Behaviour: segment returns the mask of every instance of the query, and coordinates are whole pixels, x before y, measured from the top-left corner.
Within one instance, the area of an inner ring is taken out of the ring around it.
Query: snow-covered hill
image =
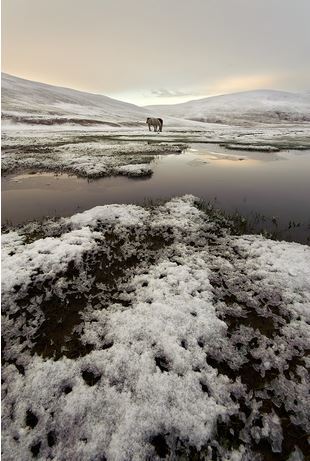
[[[303,93],[296,93],[272,90],[257,90],[205,98],[174,105],[158,105],[147,106],[148,109],[153,110],[155,109],[164,116],[172,116],[202,122],[235,124],[257,122],[266,123],[289,122],[299,122],[310,121],[310,94]]]
[[[165,126],[203,129],[206,124],[200,122],[219,123],[231,125],[248,125],[252,123],[305,122],[310,122],[310,96],[307,92],[301,93],[294,93],[271,90],[261,90],[210,97],[175,105],[157,105],[141,107],[102,95],[78,91],[23,79],[2,73],[2,120],[4,124],[15,123],[42,125],[54,125],[70,124],[87,126],[96,125],[111,127],[132,127],[145,126],[146,116],[158,116],[165,117]]]
[[[50,125],[55,124],[72,123],[86,125],[90,125],[96,123],[102,123],[113,126],[126,125],[124,126],[137,125],[145,121],[146,116],[150,112],[146,109],[101,95],[88,93],[41,83],[30,81],[2,73],[2,114],[3,120],[10,120],[13,122],[30,123]]]

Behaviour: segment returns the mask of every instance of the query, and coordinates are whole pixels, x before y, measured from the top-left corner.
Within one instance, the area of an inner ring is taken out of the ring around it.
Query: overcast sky
[[[2,0],[2,71],[30,79],[108,95],[139,104],[159,103],[175,103],[211,95],[260,88],[270,88],[299,91],[310,89],[310,0],[153,0],[149,2],[145,0]]]

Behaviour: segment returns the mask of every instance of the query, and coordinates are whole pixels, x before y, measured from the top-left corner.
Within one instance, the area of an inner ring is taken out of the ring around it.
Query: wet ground
[[[310,232],[310,179],[310,151],[253,152],[228,150],[215,144],[196,144],[181,154],[163,155],[157,156],[151,164],[154,173],[150,178],[134,179],[120,176],[90,180],[64,174],[30,172],[23,174],[8,175],[2,179],[2,223],[14,225],[49,216],[68,216],[95,206],[110,203],[142,203],[149,199],[167,198],[188,193],[194,194],[228,213],[237,211],[247,218],[254,230],[258,232],[264,229],[279,235],[277,237],[309,244]]]

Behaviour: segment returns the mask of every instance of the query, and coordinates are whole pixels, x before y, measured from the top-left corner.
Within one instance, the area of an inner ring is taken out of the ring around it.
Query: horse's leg
[[[152,125],[148,124],[149,131],[151,131],[151,126]]]

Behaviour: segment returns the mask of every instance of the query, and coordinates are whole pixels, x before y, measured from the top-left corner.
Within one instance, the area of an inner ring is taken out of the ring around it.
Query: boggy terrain
[[[3,450],[7,460],[25,459],[140,460],[148,459],[249,460],[302,460],[308,457],[309,404],[307,367],[309,355],[310,248],[296,243],[276,242],[257,236],[236,236],[230,223],[219,214],[210,213],[199,200],[191,195],[150,206],[118,205],[100,206],[68,218],[29,224],[3,235]]]
[[[146,132],[146,128],[114,129],[87,128],[67,126],[59,129],[54,125],[47,129],[43,125],[39,128],[14,125],[4,127],[2,135],[2,175],[30,170],[39,171],[65,172],[83,177],[92,178],[120,175],[135,177],[140,176],[150,176],[153,171],[150,164],[156,155],[180,153],[191,144],[196,143],[220,144],[225,148],[243,151],[274,152],[285,149],[305,150],[310,148],[310,131],[309,124],[299,124],[267,125],[256,128],[244,126],[234,126],[210,124],[205,123],[187,127],[182,127],[170,125],[164,129],[163,133]]]
[[[310,249],[303,244],[273,241],[257,235],[243,235],[221,214],[191,195],[147,205],[100,205],[73,216],[7,228],[2,238],[3,397],[2,448],[5,460],[109,461],[176,460],[235,461],[301,461],[309,458],[309,345]],[[235,95],[173,107],[142,108],[103,96],[84,93],[3,75],[2,174],[33,172],[61,172],[92,179],[104,176],[152,176],[156,155],[182,152],[191,143],[214,143],[239,152],[241,164],[245,150],[272,156],[285,149],[309,149],[309,98],[277,92]],[[164,132],[159,134],[147,132],[145,121],[147,116],[164,117]],[[196,159],[195,165],[201,167],[204,159]]]

